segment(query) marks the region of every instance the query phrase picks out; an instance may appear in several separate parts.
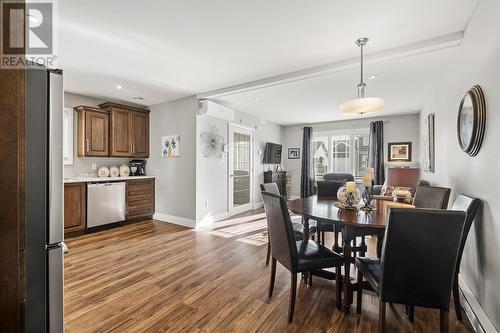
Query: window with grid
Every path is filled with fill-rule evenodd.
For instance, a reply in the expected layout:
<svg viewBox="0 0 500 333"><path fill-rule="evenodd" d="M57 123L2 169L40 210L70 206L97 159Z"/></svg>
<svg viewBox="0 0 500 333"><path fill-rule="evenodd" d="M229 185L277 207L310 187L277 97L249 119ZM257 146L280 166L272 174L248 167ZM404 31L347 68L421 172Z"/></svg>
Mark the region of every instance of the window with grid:
<svg viewBox="0 0 500 333"><path fill-rule="evenodd" d="M369 129L364 130L357 130L352 133L347 133L340 135L319 134L313 138L313 158L315 170L315 175L317 180L323 179L323 175L330 172L339 173L350 173L357 177L362 177L368 164L369 136Z"/></svg>

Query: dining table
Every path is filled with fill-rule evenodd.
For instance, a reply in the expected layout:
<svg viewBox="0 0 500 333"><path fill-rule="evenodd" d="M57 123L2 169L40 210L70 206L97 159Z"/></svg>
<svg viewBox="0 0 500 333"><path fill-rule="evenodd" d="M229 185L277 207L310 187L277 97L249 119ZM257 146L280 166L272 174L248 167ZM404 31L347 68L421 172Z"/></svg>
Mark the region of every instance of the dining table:
<svg viewBox="0 0 500 333"><path fill-rule="evenodd" d="M351 266L354 262L353 250L360 249L353 243L359 236L376 235L378 238L377 255L380 256L381 240L383 237L390 210L392 208L413 208L414 206L410 204L379 199L372 200L373 210L363 210L358 207L355 209L350 209L342 208L337 199L333 197L323 197L315 195L309 197L290 200L288 203L289 210L298 215L302 216L302 221L304 225L304 240L309 240L309 220L315 220L318 225L318 231L321 224L333 224L340 230L342 237L342 247L334 246L333 250L342 252L344 259L344 273L342 277L342 287L343 293L342 306L344 313L349 313L350 307L353 302L353 292L362 287L350 273ZM334 279L333 272L322 270L311 272L315 275L330 279Z"/></svg>

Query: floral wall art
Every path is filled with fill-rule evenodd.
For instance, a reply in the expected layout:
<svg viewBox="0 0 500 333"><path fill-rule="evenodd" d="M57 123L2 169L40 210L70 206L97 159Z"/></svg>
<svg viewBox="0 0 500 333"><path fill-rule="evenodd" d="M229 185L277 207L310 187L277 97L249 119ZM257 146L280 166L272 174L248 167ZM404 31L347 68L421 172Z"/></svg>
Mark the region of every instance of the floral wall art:
<svg viewBox="0 0 500 333"><path fill-rule="evenodd" d="M210 125L210 131L201 133L200 138L202 142L202 151L205 158L211 157L222 158L223 153L225 148L224 137L220 135L218 130L215 125Z"/></svg>
<svg viewBox="0 0 500 333"><path fill-rule="evenodd" d="M178 135L168 135L166 136L162 136L161 140L162 142L162 146L161 155L163 157L176 157L180 156L180 136Z"/></svg>

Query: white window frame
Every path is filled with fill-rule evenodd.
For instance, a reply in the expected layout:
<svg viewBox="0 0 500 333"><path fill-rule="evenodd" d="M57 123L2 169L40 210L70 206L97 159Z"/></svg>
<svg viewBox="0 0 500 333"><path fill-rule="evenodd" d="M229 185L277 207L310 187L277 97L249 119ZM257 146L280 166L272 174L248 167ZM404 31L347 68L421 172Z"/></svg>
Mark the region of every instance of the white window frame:
<svg viewBox="0 0 500 333"><path fill-rule="evenodd" d="M64 155L64 148L67 147L68 152L68 156L63 156L64 165L73 165L74 149L74 112L72 108L64 108L63 110L64 114L63 119L63 153ZM64 131L64 128L66 128L66 131Z"/></svg>
<svg viewBox="0 0 500 333"><path fill-rule="evenodd" d="M355 175L355 165L354 161L355 151L355 143L354 136L359 135L369 135L369 128L362 128L360 129L345 130L327 131L315 132L313 138L328 138L328 147L329 157L327 169L329 173L333 172L334 163L333 144L334 140L332 139L335 137L348 137L350 138L348 155L349 153L348 166L349 172Z"/></svg>

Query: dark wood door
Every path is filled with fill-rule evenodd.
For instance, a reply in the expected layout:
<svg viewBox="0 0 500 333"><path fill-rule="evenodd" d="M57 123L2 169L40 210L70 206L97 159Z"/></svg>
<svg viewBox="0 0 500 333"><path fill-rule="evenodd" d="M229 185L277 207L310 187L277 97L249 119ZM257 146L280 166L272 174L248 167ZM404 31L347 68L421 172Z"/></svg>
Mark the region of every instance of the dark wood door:
<svg viewBox="0 0 500 333"><path fill-rule="evenodd" d="M85 156L109 156L109 114L106 112L102 112L91 110L87 110L85 114Z"/></svg>
<svg viewBox="0 0 500 333"><path fill-rule="evenodd" d="M133 129L132 126L132 114L134 113L128 110L124 110L113 108L111 112L111 131L110 142L111 156L115 156L126 157L132 156L132 137L131 133Z"/></svg>
<svg viewBox="0 0 500 333"><path fill-rule="evenodd" d="M86 223L86 183L67 183L64 187L64 229L65 233L84 230Z"/></svg>
<svg viewBox="0 0 500 333"><path fill-rule="evenodd" d="M149 114L141 112L132 112L132 126L133 130L132 151L134 157L149 157Z"/></svg>

